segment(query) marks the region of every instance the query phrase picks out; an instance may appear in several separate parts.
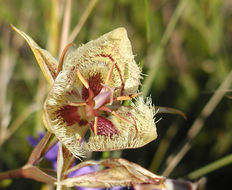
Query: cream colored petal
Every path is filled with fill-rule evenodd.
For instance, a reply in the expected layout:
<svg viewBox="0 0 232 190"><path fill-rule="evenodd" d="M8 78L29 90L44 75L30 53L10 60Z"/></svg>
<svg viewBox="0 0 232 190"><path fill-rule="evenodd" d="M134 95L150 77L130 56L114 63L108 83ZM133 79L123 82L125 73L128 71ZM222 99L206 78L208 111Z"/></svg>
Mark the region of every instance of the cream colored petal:
<svg viewBox="0 0 232 190"><path fill-rule="evenodd" d="M56 76L57 66L58 68L58 63L56 59L46 50L43 49L39 47L37 43L36 43L26 34L22 31L11 25L13 29L23 37L27 42L33 52L36 59L45 78L46 78L50 85L52 85Z"/></svg>
<svg viewBox="0 0 232 190"><path fill-rule="evenodd" d="M64 59L64 63L63 68L57 77L52 87L44 106L44 117L48 127L67 148L76 156L83 156L83 151L81 147L81 142L88 128L88 124L81 126L77 123L70 125L64 122L57 112L58 111L68 104L68 101L75 102L82 102L82 90L83 86L77 75L77 71L78 69L86 81L92 76L99 75L103 83L107 76L109 71L113 64L115 64L112 75L108 85L112 88L117 88L114 92L114 96L132 94L137 92L140 81L140 69L135 63L130 42L127 36L126 30L123 28L118 28L76 49L73 47L69 49ZM118 144L113 145L113 147L106 147L101 145L102 142L97 142L95 146L98 146L97 150L117 149L128 148L135 148L144 145L153 138L154 140L154 131L152 137L145 139L150 133L144 132L143 138L138 135L143 134L141 131L137 134L132 133L126 134L128 131L134 131L129 129L118 137L124 139L127 143L122 146ZM85 107L78 109L78 113L85 121L89 120L86 115ZM120 127L129 126L124 123L123 126L120 121L111 117L116 126ZM122 108L118 110L120 112L130 111L129 108ZM148 119L151 119L152 126L155 126L152 116ZM138 115L138 111L136 113L132 113L136 118ZM76 94L72 93L72 96L68 95L74 90ZM91 84L95 85L94 80ZM134 106L132 112L135 111Z"/></svg>
<svg viewBox="0 0 232 190"><path fill-rule="evenodd" d="M106 118L111 121L118 132L118 133L111 136L99 135L95 135L92 133L87 143L85 144L85 148L90 151L109 151L113 150L124 149L137 148L145 145L157 138L156 126L154 120L155 111L151 104L151 101L149 100L145 103L140 96L136 101L136 103L128 107L122 106L115 112L130 122L125 121L122 119L113 115Z"/></svg>
<svg viewBox="0 0 232 190"><path fill-rule="evenodd" d="M115 95L120 95L136 93L140 84L141 75L140 77L141 70L135 62L130 41L129 40L125 28L118 28L95 40L91 41L72 51L66 56L64 63L64 69L68 69L74 66L78 67L83 76L88 79L91 76L97 73L101 74L104 80L105 80L110 69L113 63L115 63L115 68L114 66L112 77L108 86L122 88L117 90Z"/></svg>
<svg viewBox="0 0 232 190"><path fill-rule="evenodd" d="M84 152L81 146L85 134L88 129L88 122L84 125L80 126L78 122L74 122L70 123L64 120L64 117L60 114L62 109L65 110L61 113L66 114L66 117L69 117L68 113L65 109L69 102L78 102L82 101L78 90L75 84L75 80L70 80L70 76L72 78L70 71L64 70L63 69L57 77L45 102L44 107L44 113L45 119L49 129L53 132L62 144L66 146L69 151L73 153L74 156L79 157L84 157ZM78 111L72 111L71 114L76 114L75 112L80 116L80 119L86 120L85 112L83 107L77 107Z"/></svg>

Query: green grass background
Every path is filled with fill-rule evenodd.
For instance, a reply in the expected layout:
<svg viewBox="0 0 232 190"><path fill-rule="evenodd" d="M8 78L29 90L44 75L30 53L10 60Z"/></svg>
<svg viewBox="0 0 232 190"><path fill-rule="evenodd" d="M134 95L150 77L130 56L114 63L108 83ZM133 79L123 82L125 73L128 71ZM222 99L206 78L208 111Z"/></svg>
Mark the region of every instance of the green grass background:
<svg viewBox="0 0 232 190"><path fill-rule="evenodd" d="M157 115L157 119L162 118L157 124L157 128L159 137L153 142L142 148L113 153L101 153L93 154L93 158L112 156L120 156L143 166L158 174L165 174L170 178L191 180L195 181L202 177L206 178L206 189L228 189L231 184L232 159L230 155L232 150L232 112L230 84L229 81L227 87L220 90L222 97L216 105L210 107L211 111L202 118L201 114L211 97L215 95L218 88L230 75L232 60L232 2L227 0L98 0L89 15L74 42L78 45L88 42L111 30L121 26L126 28L131 41L136 62L143 67L144 79L141 89L145 95L151 95L155 105L172 107L183 111L187 116L187 122L179 116L161 114ZM63 17L65 13L65 0L0 0L0 7L0 137L0 171L18 168L25 163L30 153L31 148L26 139L30 134L36 136L38 132L44 130L41 120L41 108L48 89L34 57L28 46L19 35L12 30L9 25L14 25L28 34L42 47L51 51L54 56L58 57L60 38L62 29ZM20 179L0 182L0 189L49 189L49 187L30 180ZM196 120L203 119L198 132L194 127L194 137L191 141L189 150L171 171L167 171L170 163L180 152L182 147L189 141L185 141L191 127ZM71 32L77 25L90 1L84 0L72 0L70 27ZM202 173L190 173L209 164L208 168L203 168ZM224 158L219 164L215 161ZM9 134L9 138L3 139Z"/></svg>

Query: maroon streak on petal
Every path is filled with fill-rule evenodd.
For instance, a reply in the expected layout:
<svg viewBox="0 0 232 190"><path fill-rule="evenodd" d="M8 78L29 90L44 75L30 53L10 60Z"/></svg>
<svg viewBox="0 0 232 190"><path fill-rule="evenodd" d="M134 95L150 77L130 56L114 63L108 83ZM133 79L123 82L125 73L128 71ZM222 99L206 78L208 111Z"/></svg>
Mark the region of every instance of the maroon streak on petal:
<svg viewBox="0 0 232 190"><path fill-rule="evenodd" d="M83 126L87 124L89 122L87 120L83 119L82 119L78 122L80 126Z"/></svg>
<svg viewBox="0 0 232 190"><path fill-rule="evenodd" d="M125 88L124 90L125 85L121 72L117 64L115 64L115 66L119 74L121 82L121 93L120 94L121 96L125 94L124 93Z"/></svg>
<svg viewBox="0 0 232 190"><path fill-rule="evenodd" d="M100 91L101 91L102 87L101 83L103 83L103 81L101 77L101 75L102 74L98 73L92 76L87 80L89 84L90 89L93 91L95 97ZM87 100L89 96L88 90L84 87L82 89L82 99Z"/></svg>
<svg viewBox="0 0 232 190"><path fill-rule="evenodd" d="M69 95L72 95L76 97L80 97L80 95L78 91L74 90L71 91L66 93Z"/></svg>
<svg viewBox="0 0 232 190"><path fill-rule="evenodd" d="M113 63L114 61L114 60L111 55L107 54L105 54L101 53L100 56L103 57L108 57Z"/></svg>
<svg viewBox="0 0 232 190"><path fill-rule="evenodd" d="M124 92L125 88L124 90L125 85L122 75L117 63L115 63L115 67L119 74L119 75L121 82L121 94L120 92L121 96L125 93ZM109 54L106 54L102 53L100 54L95 56L97 56L106 57L110 59L113 63L114 61L113 57Z"/></svg>
<svg viewBox="0 0 232 190"><path fill-rule="evenodd" d="M63 106L60 110L57 111L58 116L61 116L62 117L64 122L67 123L68 126L70 126L74 124L79 122L80 120L80 115L78 113L78 107L74 106L67 105Z"/></svg>
<svg viewBox="0 0 232 190"><path fill-rule="evenodd" d="M127 115L132 118L134 126L136 130L136 134L138 134L138 129L136 123L136 121L135 117L130 113L132 112L128 112Z"/></svg>
<svg viewBox="0 0 232 190"><path fill-rule="evenodd" d="M98 116L97 131L97 135L99 135L110 136L110 137L115 134L118 134L118 132L113 123L109 120L101 116ZM94 121L91 121L90 126L92 131L94 131L93 125L94 127Z"/></svg>

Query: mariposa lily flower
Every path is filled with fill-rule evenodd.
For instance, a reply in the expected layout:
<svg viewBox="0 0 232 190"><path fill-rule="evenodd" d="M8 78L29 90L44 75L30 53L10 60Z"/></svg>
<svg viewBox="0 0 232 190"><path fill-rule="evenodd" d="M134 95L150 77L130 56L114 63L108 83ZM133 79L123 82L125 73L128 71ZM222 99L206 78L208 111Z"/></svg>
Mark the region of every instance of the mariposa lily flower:
<svg viewBox="0 0 232 190"><path fill-rule="evenodd" d="M153 140L157 137L155 121L154 120L155 111L150 99L144 101L142 97L134 98L139 95L138 90L140 83L141 75L141 71L135 62L130 42L127 36L127 31L123 28L118 28L104 35L77 48L69 45L66 47L58 64L55 58L48 52L42 49L27 35L18 29L13 28L24 37L29 44L47 80L52 85L44 106L44 118L45 124L49 131L53 132L63 145L76 157L83 157L85 150L94 151L106 151L140 147L145 145ZM122 104L122 100L130 100L135 98L135 102L128 106ZM88 131L90 131L89 138L84 139Z"/></svg>

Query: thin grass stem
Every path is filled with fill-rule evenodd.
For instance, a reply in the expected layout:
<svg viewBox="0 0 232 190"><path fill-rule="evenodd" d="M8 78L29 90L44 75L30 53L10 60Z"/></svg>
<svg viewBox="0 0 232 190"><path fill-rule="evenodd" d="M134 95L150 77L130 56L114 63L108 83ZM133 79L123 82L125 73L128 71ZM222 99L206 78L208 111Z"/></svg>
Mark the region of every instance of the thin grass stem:
<svg viewBox="0 0 232 190"><path fill-rule="evenodd" d="M51 13L51 17L48 24L49 24L49 34L47 42L47 48L52 54L56 56L58 55L59 48L59 44L60 38L59 40L60 34L60 27L61 17L61 13L63 9L63 3L60 2L56 0L52 0L51 3L51 7L50 11Z"/></svg>
<svg viewBox="0 0 232 190"><path fill-rule="evenodd" d="M210 115L214 110L218 104L222 99L226 93L226 89L229 89L231 85L232 81L232 69L230 72L222 83L217 90L210 99L206 105L203 109L200 115L195 121L188 132L187 135L186 139L183 141L182 146L179 150L177 154L173 155L170 155L167 160L167 162L170 161L167 167L163 173L164 176L169 176L170 174L179 163L187 152L188 152L191 147L192 141L195 138L202 128L205 121Z"/></svg>
<svg viewBox="0 0 232 190"><path fill-rule="evenodd" d="M184 12L185 8L189 1L190 0L181 0L178 5L178 6L173 14L163 35L159 45L156 51L155 55L154 62L149 69L148 75L145 79L144 83L142 87L142 91L144 96L148 96L147 95L154 79L158 70L160 64L161 64L164 52L164 50L169 41L170 38L176 26L178 21L181 17L182 13Z"/></svg>
<svg viewBox="0 0 232 190"><path fill-rule="evenodd" d="M72 1L73 0L66 0L66 4L65 6L63 22L61 36L60 40L59 53L59 58L65 46L67 45L68 39L70 28L71 13Z"/></svg>
<svg viewBox="0 0 232 190"><path fill-rule="evenodd" d="M153 159L149 168L149 170L156 173L158 170L161 164L164 159L167 152L170 144L171 144L172 140L176 134L177 132L177 126L170 126L166 134L166 137L162 139L154 156L153 155Z"/></svg>
<svg viewBox="0 0 232 190"><path fill-rule="evenodd" d="M40 109L42 107L36 103L34 104L32 104L27 107L14 121L8 128L8 129L3 141L0 142L0 148L2 144L8 139L12 136L12 135L21 125L32 113Z"/></svg>
<svg viewBox="0 0 232 190"><path fill-rule="evenodd" d="M226 166L230 164L232 164L232 154L230 154L218 160L203 167L194 171L189 174L188 173L188 178L192 180L194 180L201 177L202 176L203 176L216 170Z"/></svg>
<svg viewBox="0 0 232 190"><path fill-rule="evenodd" d="M69 38L68 39L68 43L69 43L73 42L75 38L76 38L83 26L87 19L91 13L96 4L97 4L98 0L91 0L88 5L79 21L79 22L75 27L72 32Z"/></svg>
<svg viewBox="0 0 232 190"><path fill-rule="evenodd" d="M146 38L148 43L150 43L151 39L151 35L150 20L149 11L148 0L144 0L145 8L145 16L146 30Z"/></svg>

